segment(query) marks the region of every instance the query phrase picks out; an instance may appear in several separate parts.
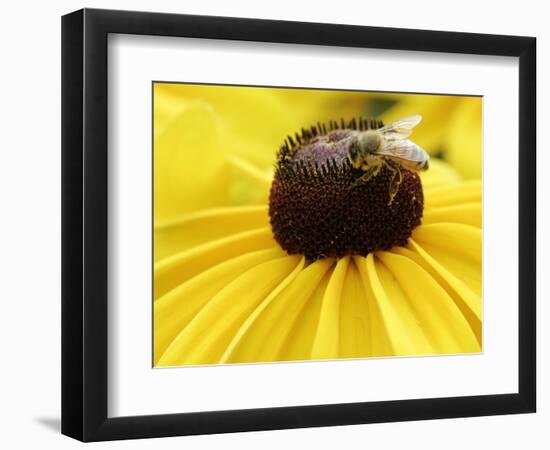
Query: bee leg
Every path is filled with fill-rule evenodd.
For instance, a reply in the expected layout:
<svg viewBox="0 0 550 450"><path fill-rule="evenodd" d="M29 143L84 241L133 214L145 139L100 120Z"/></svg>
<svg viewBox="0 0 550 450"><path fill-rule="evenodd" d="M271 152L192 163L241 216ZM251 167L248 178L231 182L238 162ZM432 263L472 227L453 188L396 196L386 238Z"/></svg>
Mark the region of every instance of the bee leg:
<svg viewBox="0 0 550 450"><path fill-rule="evenodd" d="M388 164L384 159L384 163L386 164L380 164L377 166L376 167L375 171L374 176L378 176L378 175L383 167L386 165L388 165Z"/></svg>
<svg viewBox="0 0 550 450"><path fill-rule="evenodd" d="M403 179L401 168L396 163L395 165L387 162L387 166L393 173L390 181L389 192L390 199L388 205L391 205L398 191Z"/></svg>
<svg viewBox="0 0 550 450"><path fill-rule="evenodd" d="M362 176L358 178L350 185L348 189L352 189L364 183L367 183L371 178L377 174L377 167L371 166L367 168Z"/></svg>

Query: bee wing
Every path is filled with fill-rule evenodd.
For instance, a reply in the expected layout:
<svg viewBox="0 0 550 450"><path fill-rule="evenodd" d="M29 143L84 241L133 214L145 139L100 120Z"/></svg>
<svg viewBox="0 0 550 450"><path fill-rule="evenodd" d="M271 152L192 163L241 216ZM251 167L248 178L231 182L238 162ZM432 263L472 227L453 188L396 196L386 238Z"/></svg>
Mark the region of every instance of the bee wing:
<svg viewBox="0 0 550 450"><path fill-rule="evenodd" d="M383 148L374 154L381 156L386 156L400 159L415 162L421 162L427 159L427 152L413 142L407 139L403 139L401 140L389 141Z"/></svg>
<svg viewBox="0 0 550 450"><path fill-rule="evenodd" d="M399 119L388 125L381 128L382 129L377 130L382 133L386 139L390 140L405 139L412 133L412 129L423 119L420 115L412 115L401 119Z"/></svg>

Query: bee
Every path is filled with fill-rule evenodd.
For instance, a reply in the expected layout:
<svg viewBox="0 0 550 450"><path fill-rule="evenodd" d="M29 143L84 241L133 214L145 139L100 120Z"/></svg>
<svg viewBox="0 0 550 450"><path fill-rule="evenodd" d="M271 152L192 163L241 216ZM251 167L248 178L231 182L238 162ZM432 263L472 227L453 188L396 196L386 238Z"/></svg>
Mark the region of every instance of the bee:
<svg viewBox="0 0 550 450"><path fill-rule="evenodd" d="M423 118L419 115L413 115L398 120L382 128L356 133L350 140L347 152L347 158L353 167L364 170L364 174L352 184L351 188L368 181L379 174L382 168L386 167L392 172L389 189L390 199L390 205L398 191L403 178L401 170L403 168L417 172L427 170L429 166L429 156L427 152L406 138L411 134L413 129Z"/></svg>

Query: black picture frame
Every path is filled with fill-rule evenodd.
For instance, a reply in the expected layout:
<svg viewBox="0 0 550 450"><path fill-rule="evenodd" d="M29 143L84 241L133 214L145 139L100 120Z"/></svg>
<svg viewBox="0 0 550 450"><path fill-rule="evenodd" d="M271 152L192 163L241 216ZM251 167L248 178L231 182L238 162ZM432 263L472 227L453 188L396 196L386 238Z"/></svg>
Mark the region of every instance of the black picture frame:
<svg viewBox="0 0 550 450"><path fill-rule="evenodd" d="M234 18L84 9L62 17L62 433L83 441L91 441L262 430L492 415L535 412L536 400L536 38L528 37L446 32ZM108 387L107 326L108 183L107 176L107 37L111 33L351 47L510 56L519 57L519 292L519 381L518 392L489 395L271 408L109 418L107 414Z"/></svg>

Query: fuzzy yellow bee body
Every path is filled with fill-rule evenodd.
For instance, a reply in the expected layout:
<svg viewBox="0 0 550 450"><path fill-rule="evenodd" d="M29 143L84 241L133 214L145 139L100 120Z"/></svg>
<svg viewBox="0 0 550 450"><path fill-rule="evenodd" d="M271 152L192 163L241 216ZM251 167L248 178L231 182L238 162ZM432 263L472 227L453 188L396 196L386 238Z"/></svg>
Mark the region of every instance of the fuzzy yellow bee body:
<svg viewBox="0 0 550 450"><path fill-rule="evenodd" d="M383 167L387 167L392 173L389 191L391 203L398 191L402 180L401 168L413 171L420 171L427 170L429 166L429 156L427 152L407 138L412 132L413 127L421 121L421 116L413 115L401 119L381 128L357 133L350 141L347 156L352 166L365 172L352 187L366 182L372 177L378 175Z"/></svg>

